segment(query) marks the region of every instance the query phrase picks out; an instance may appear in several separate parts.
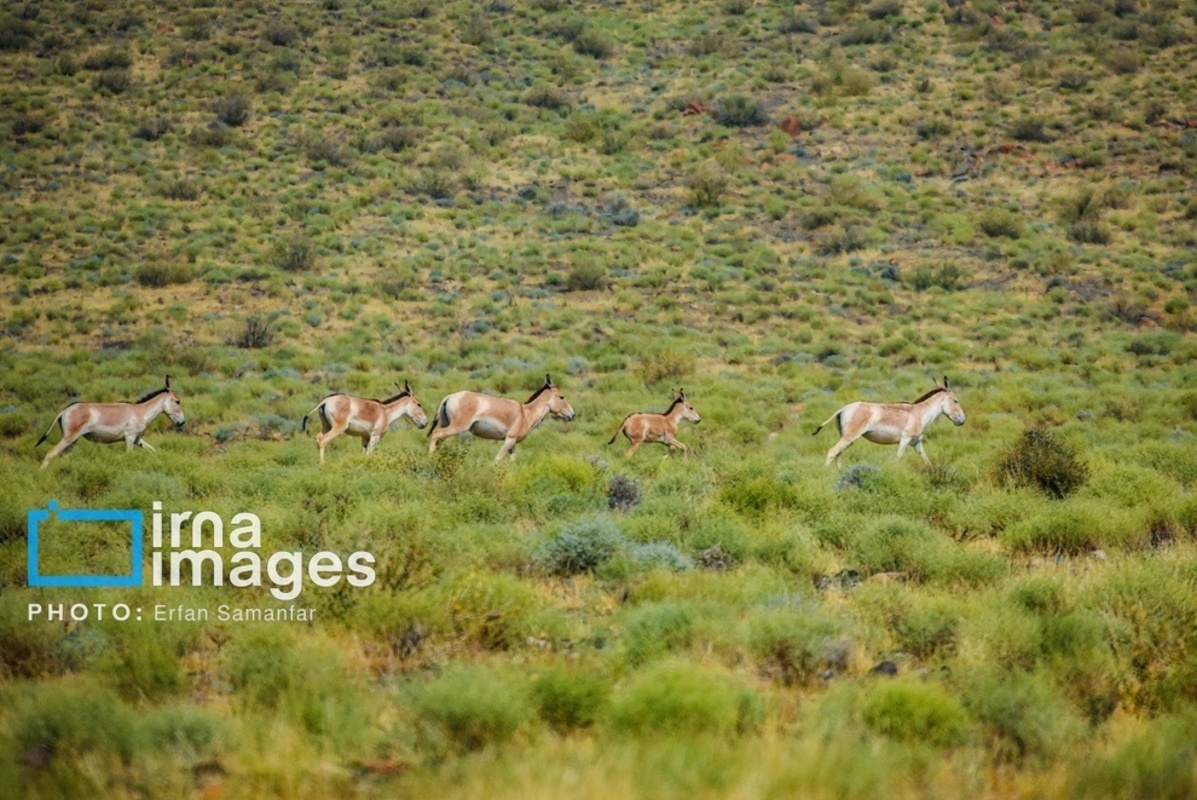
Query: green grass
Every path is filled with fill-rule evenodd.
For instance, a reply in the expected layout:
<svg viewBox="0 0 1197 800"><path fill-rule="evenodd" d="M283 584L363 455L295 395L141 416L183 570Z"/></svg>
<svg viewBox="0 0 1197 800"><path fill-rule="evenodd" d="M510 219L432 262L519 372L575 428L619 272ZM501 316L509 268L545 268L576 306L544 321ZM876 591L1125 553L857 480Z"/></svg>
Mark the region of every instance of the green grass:
<svg viewBox="0 0 1197 800"><path fill-rule="evenodd" d="M0 458L9 486L0 503L0 783L27 796L179 796L210 785L231 796L411 795L447 797L996 796L1191 796L1197 512L1194 213L1193 3L956 8L889 2L783 7L732 1L573 8L565 3L332 3L220 8L62 2L10 8L0 20L0 291ZM295 603L317 615L312 623L28 621L28 605L93 596L26 586L25 512L52 500L68 507L252 511L262 519L264 551L373 552L378 580L367 588L306 586ZM333 441L324 468L299 419L330 391L385 398L409 380L429 414L447 393L467 388L524 400L548 372L562 385L578 416L545 422L500 466L491 440L449 440L430 458L424 434L402 421L368 458L350 436ZM931 465L862 440L824 470L834 433L808 434L845 402L913 400L946 373L969 417L960 429L940 420L925 433ZM157 420L144 435L157 452L83 442L42 472L36 440L68 402L133 400L169 375L184 401L184 431ZM682 387L704 418L682 430L689 458L604 444L628 413L663 410ZM225 586L92 591L133 605L274 606L267 588ZM120 556L99 525L46 552L49 567Z"/></svg>

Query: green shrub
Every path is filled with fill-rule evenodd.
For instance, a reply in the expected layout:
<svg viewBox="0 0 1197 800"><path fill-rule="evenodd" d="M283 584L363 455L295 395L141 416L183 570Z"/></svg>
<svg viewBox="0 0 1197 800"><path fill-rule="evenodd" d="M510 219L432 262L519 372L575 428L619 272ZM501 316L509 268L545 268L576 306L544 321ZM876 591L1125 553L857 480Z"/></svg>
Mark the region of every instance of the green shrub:
<svg viewBox="0 0 1197 800"><path fill-rule="evenodd" d="M566 291L595 291L605 289L608 283L607 269L597 260L581 260L571 266L566 277L565 285Z"/></svg>
<svg viewBox="0 0 1197 800"><path fill-rule="evenodd" d="M611 519L601 516L568 525L560 532L542 544L533 554L533 561L548 573L564 577L592 572L614 555L624 542L623 534Z"/></svg>
<svg viewBox="0 0 1197 800"><path fill-rule="evenodd" d="M946 657L954 654L957 643L960 613L955 603L934 600L916 604L896 616L891 625L900 648L919 659L925 660L934 657Z"/></svg>
<svg viewBox="0 0 1197 800"><path fill-rule="evenodd" d="M13 735L20 752L27 758L42 758L70 763L72 759L91 753L117 756L127 763L138 749L139 717L110 691L87 684L49 684L35 687L26 695L16 709L13 725Z"/></svg>
<svg viewBox="0 0 1197 800"><path fill-rule="evenodd" d="M759 725L763 712L761 701L754 691L727 677L708 672L699 667L684 663L664 662L648 668L633 677L628 687L615 695L610 714L611 725L616 732L642 736L649 735L671 736L708 734L730 736L750 730Z"/></svg>
<svg viewBox="0 0 1197 800"><path fill-rule="evenodd" d="M574 669L557 668L549 669L534 680L531 690L532 701L541 720L559 733L592 726L608 707L612 687L604 678Z"/></svg>
<svg viewBox="0 0 1197 800"><path fill-rule="evenodd" d="M663 603L641 607L630 612L625 619L622 630L625 651L630 664L638 666L677 650L689 647L694 635L695 611L690 605L679 603Z"/></svg>
<svg viewBox="0 0 1197 800"><path fill-rule="evenodd" d="M653 352L645 355L635 369L636 376L647 386L652 386L664 380L676 381L693 374L696 366L694 355L677 350L669 349Z"/></svg>
<svg viewBox="0 0 1197 800"><path fill-rule="evenodd" d="M552 110L559 110L568 109L572 104L568 94L559 88L551 86L539 86L527 90L520 99L523 103L530 106Z"/></svg>
<svg viewBox="0 0 1197 800"><path fill-rule="evenodd" d="M720 171L710 168L704 168L691 173L685 182L688 192L689 205L699 209L719 206L723 195L728 187L728 180Z"/></svg>
<svg viewBox="0 0 1197 800"><path fill-rule="evenodd" d="M531 717L529 702L522 687L483 667L468 665L454 665L429 682L412 686L408 692L412 706L426 727L426 733L432 740L433 745L452 752L468 752L501 745L509 741Z"/></svg>
<svg viewBox="0 0 1197 800"><path fill-rule="evenodd" d="M615 46L611 38L604 33L587 27L574 38L572 43L576 51L582 55L587 55L600 60L608 58L613 53Z"/></svg>
<svg viewBox="0 0 1197 800"><path fill-rule="evenodd" d="M1084 734L1084 724L1067 702L1058 695L1045 675L1014 671L1001 671L985 667L961 677L963 683L961 695L967 709L982 726L989 741L989 749L997 761L1019 763L1030 760L1035 763L1045 764L1062 754Z"/></svg>
<svg viewBox="0 0 1197 800"><path fill-rule="evenodd" d="M769 114L761 102L743 95L733 94L719 100L712 111L716 121L725 126L741 128L765 125L769 120Z"/></svg>
<svg viewBox="0 0 1197 800"><path fill-rule="evenodd" d="M748 475L746 476L731 476L720 489L718 496L720 501L740 513L759 516L782 509L795 508L799 499L793 487L775 477L766 475Z"/></svg>
<svg viewBox="0 0 1197 800"><path fill-rule="evenodd" d="M1079 501L1068 501L1034 517L1019 521L1001 533L1001 539L1012 551L1074 556L1106 547L1130 544L1143 533L1139 515L1109 507L1100 503Z"/></svg>
<svg viewBox="0 0 1197 800"><path fill-rule="evenodd" d="M806 610L780 608L760 611L749 620L748 642L750 650L762 675L787 686L812 684L824 671L841 672L846 666L847 653L842 640L842 624L831 617Z"/></svg>
<svg viewBox="0 0 1197 800"><path fill-rule="evenodd" d="M316 252L314 247L307 239L281 239L273 245L272 261L275 266L286 272L307 272L313 270L316 265Z"/></svg>
<svg viewBox="0 0 1197 800"><path fill-rule="evenodd" d="M861 716L866 726L880 734L899 741L924 743L939 747L946 747L961 744L967 739L970 721L961 702L934 685L902 679L876 682L861 703Z"/></svg>
<svg viewBox="0 0 1197 800"><path fill-rule="evenodd" d="M1003 237L1014 239L1019 239L1024 233L1024 223L1021 215L1001 209L990 208L982 212L977 225L985 235L992 238Z"/></svg>
<svg viewBox="0 0 1197 800"><path fill-rule="evenodd" d="M246 319L241 332L235 339L233 345L243 349L259 349L268 347L273 343L276 333L274 326L270 318L255 313Z"/></svg>
<svg viewBox="0 0 1197 800"><path fill-rule="evenodd" d="M1051 138L1045 128L1045 122L1041 119L1033 117L1024 117L1013 124L1009 131L1011 137L1019 141L1028 142L1050 142Z"/></svg>
<svg viewBox="0 0 1197 800"><path fill-rule="evenodd" d="M1035 488L1052 498L1061 499L1073 493L1085 483L1089 475L1088 467L1080 460L1074 450L1050 431L1040 428L1032 428L1025 431L1018 442L1006 451L997 463L997 474L1001 483L1008 486Z"/></svg>
<svg viewBox="0 0 1197 800"><path fill-rule="evenodd" d="M230 734L222 720L212 711L197 706L180 704L157 707L143 722L147 736L156 750L174 750L189 758L197 761L214 757L228 750L232 743Z"/></svg>
<svg viewBox="0 0 1197 800"><path fill-rule="evenodd" d="M218 98L211 104L211 108L218 122L230 127L239 127L248 122L251 110L250 102L244 95L237 93L231 93Z"/></svg>
<svg viewBox="0 0 1197 800"><path fill-rule="evenodd" d="M98 90L115 95L124 94L132 85L131 73L126 69L109 69L97 74L95 81L95 85Z"/></svg>
<svg viewBox="0 0 1197 800"><path fill-rule="evenodd" d="M1124 738L1108 755L1086 760L1079 768L1069 795L1078 798L1097 798L1151 800L1177 800L1197 796L1197 771L1192 767L1197 761L1197 711L1190 707L1156 720Z"/></svg>

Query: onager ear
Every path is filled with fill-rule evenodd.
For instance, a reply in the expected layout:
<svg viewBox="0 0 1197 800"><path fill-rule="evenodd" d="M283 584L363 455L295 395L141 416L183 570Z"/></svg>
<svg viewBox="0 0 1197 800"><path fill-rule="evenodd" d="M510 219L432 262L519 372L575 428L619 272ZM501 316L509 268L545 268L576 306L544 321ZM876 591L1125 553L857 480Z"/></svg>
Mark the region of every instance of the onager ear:
<svg viewBox="0 0 1197 800"><path fill-rule="evenodd" d="M170 391L171 388L171 377L168 373L165 378L165 388Z"/></svg>
<svg viewBox="0 0 1197 800"><path fill-rule="evenodd" d="M403 389L408 395L412 394L412 390L406 378L404 381Z"/></svg>
<svg viewBox="0 0 1197 800"><path fill-rule="evenodd" d="M549 388L553 388L554 386L553 382L550 375L546 373L545 387Z"/></svg>
<svg viewBox="0 0 1197 800"><path fill-rule="evenodd" d="M948 377L945 374L943 382L943 388L946 390L950 390L950 386Z"/></svg>

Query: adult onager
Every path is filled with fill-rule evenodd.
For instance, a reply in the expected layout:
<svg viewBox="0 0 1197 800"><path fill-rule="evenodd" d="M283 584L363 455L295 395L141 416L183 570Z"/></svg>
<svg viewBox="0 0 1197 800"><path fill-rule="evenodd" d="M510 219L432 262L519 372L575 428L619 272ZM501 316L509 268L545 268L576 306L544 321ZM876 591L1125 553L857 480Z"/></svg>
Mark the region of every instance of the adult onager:
<svg viewBox="0 0 1197 800"><path fill-rule="evenodd" d="M362 398L340 393L329 395L304 416L301 428L306 433L309 417L318 411L322 425L322 434L317 436L320 464L325 463L325 447L333 439L343 433L362 438L362 449L368 454L372 452L380 439L395 421L406 415L420 428L424 428L428 421L420 403L405 380L403 388L394 396L382 401Z"/></svg>
<svg viewBox="0 0 1197 800"><path fill-rule="evenodd" d="M500 461L507 455L514 459L515 447L550 414L567 421L575 416L575 412L547 373L545 383L524 403L470 391L460 391L444 397L437 410L429 433L430 439L429 453L433 454L442 439L468 431L479 438L504 441L494 461Z"/></svg>
<svg viewBox="0 0 1197 800"><path fill-rule="evenodd" d="M46 468L51 460L71 448L80 437L99 443L113 443L124 440L129 451L136 445L151 451L155 449L142 439L148 424L161 413L165 412L179 429L184 425L185 418L180 399L171 387L171 377L167 374L164 387L149 393L136 402L100 403L75 402L60 412L34 447L40 446L49 436L55 424L60 425L62 438L46 455L42 463L42 469Z"/></svg>
<svg viewBox="0 0 1197 800"><path fill-rule="evenodd" d="M816 435L829 421L836 420L841 436L828 452L824 466L830 465L834 459L861 436L872 442L882 444L898 444L897 457L901 457L908 445L913 445L926 464L931 465L923 447L924 431L943 413L957 426L964 424L965 415L945 376L943 383L917 400L909 403L872 403L856 401L842 407L817 428L812 435Z"/></svg>
<svg viewBox="0 0 1197 800"><path fill-rule="evenodd" d="M622 432L632 444L624 455L629 458L644 442L665 444L668 448L667 457L676 449L680 449L684 455L688 455L688 448L676 438L680 422L684 419L696 424L701 423L701 417L686 398L683 389L677 393L672 404L665 414L647 413L635 413L626 417L608 443L613 444Z"/></svg>

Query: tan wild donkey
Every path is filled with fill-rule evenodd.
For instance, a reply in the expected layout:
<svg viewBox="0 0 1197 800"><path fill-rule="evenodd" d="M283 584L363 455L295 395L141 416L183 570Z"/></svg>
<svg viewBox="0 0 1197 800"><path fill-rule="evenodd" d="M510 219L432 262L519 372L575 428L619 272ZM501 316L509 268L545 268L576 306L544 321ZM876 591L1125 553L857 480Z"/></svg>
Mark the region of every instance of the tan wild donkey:
<svg viewBox="0 0 1197 800"><path fill-rule="evenodd" d="M811 434L816 436L833 418L837 423L842 438L827 453L825 465L829 465L856 440L862 437L872 442L882 444L898 444L897 457L901 457L908 445L913 445L926 464L931 465L923 447L923 438L926 428L942 414L946 414L956 426L964 425L965 415L945 376L943 384L914 401L907 403L885 403L853 402L839 409Z"/></svg>
<svg viewBox="0 0 1197 800"><path fill-rule="evenodd" d="M545 383L524 403L470 391L461 391L448 395L439 405L429 432L430 440L429 453L433 454L442 439L468 431L479 438L504 441L494 461L499 461L508 455L514 459L515 447L551 413L561 419L568 421L575 416L574 411L550 376L546 375Z"/></svg>
<svg viewBox="0 0 1197 800"><path fill-rule="evenodd" d="M405 380L403 388L394 396L382 401L360 398L340 393L329 395L304 416L301 428L306 433L309 417L318 411L321 420L323 433L317 437L320 463L325 463L325 448L330 441L343 433L361 438L363 450L370 454L391 424L406 415L420 428L424 428L428 421L420 403Z"/></svg>
<svg viewBox="0 0 1197 800"><path fill-rule="evenodd" d="M35 446L39 446L47 439L55 424L61 425L61 441L49 451L42 461L42 469L46 468L52 459L70 449L80 437L99 443L114 443L124 440L128 451L137 445L152 452L154 448L142 439L148 424L161 413L165 412L179 429L184 425L185 418L180 399L171 387L171 377L167 374L164 387L149 393L136 402L98 403L81 402L72 404L59 413Z"/></svg>
<svg viewBox="0 0 1197 800"><path fill-rule="evenodd" d="M629 458L645 442L666 444L669 449L665 457L669 456L676 447L688 456L688 448L676 438L681 420L687 420L697 424L701 422L701 417L686 398L683 390L678 391L670 408L665 414L645 413L636 413L626 417L607 445L613 444L622 432L632 444L624 456Z"/></svg>

